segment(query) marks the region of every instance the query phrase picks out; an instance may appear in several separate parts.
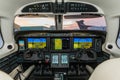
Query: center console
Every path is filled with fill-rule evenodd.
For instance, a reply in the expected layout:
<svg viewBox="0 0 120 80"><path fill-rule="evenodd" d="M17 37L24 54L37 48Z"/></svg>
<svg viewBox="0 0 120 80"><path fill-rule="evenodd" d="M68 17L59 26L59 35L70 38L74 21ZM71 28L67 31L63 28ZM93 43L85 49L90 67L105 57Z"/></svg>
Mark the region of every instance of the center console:
<svg viewBox="0 0 120 80"><path fill-rule="evenodd" d="M86 69L86 65L88 65L92 67L93 68L95 68L97 65L105 60L109 59L109 55L102 51L102 45L104 42L105 33L103 32L98 31L96 35L95 33L97 32L93 31L53 31L55 32L51 31L32 31L30 32L22 32L16 33L16 36L15 36L17 43L19 46L19 50L18 55L19 53L18 59L18 63L23 64L21 65L25 66L22 68L25 70L25 68L23 68L33 64L36 66L36 67L34 71L31 74L29 78L29 80L44 80L48 79L53 80L86 80L89 78L90 74L88 70Z"/></svg>

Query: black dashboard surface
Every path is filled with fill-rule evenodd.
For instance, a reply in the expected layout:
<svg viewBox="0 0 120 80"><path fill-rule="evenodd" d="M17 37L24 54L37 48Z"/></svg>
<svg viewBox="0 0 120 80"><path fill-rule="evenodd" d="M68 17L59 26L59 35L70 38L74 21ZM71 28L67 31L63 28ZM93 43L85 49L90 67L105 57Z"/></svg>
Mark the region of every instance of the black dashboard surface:
<svg viewBox="0 0 120 80"><path fill-rule="evenodd" d="M18 32L17 31L15 38L18 44L19 44L19 48L21 46L23 47L24 45L24 49L25 49L29 48L34 49L36 48L45 50L50 51L68 51L82 49L87 48L85 49L91 48L95 48L93 49L97 51L101 51L101 49L100 48L102 45L105 39L105 34L107 33L100 31L23 31L25 32L22 31ZM100 47L95 47L99 45ZM97 49L99 48L100 50Z"/></svg>
<svg viewBox="0 0 120 80"><path fill-rule="evenodd" d="M89 65L93 67L94 68L100 63L108 59L109 59L109 55L102 51L102 44L103 44L105 40L106 32L98 31L75 31L64 31L57 30L55 31L21 31L16 33L15 38L19 48L18 51L18 55L17 62L23 65L24 67L29 66L33 64L36 66L35 69L31 75L29 79L31 80L44 79L42 80L49 79L54 80L52 79L56 77L56 75L60 75L64 76L64 78L72 80L77 79L80 80L87 80L89 76L89 73L85 67L87 65ZM25 67L24 70L26 69Z"/></svg>

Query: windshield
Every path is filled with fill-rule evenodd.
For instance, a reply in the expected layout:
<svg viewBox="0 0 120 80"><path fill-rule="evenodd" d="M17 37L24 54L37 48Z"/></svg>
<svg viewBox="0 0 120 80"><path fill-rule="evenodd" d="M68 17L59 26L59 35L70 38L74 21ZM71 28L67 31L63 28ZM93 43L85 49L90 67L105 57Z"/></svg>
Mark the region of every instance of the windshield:
<svg viewBox="0 0 120 80"><path fill-rule="evenodd" d="M15 22L14 30L17 31L25 31L28 30L26 31L31 30L55 30L56 28L55 27L55 23L54 16L52 15L25 15L23 16L16 16L15 20L14 24Z"/></svg>
<svg viewBox="0 0 120 80"><path fill-rule="evenodd" d="M82 16L80 15L65 15L63 18L63 30L97 30L106 31L106 24L104 16L97 17L96 18L93 14L92 17L87 15Z"/></svg>
<svg viewBox="0 0 120 80"><path fill-rule="evenodd" d="M103 16L90 15L86 14L88 15L83 14L85 15L64 15L62 16L64 17L60 17L62 21L63 22L59 22L59 19L57 24L56 23L55 19L56 21L55 15L51 14L30 14L28 15L20 15L15 17L15 21L14 22L15 26L14 27L14 31L26 31L33 30L31 31L36 30L55 30L59 27L62 27L62 30L93 30L106 31L106 26L105 17ZM63 24L60 26L56 26L58 24ZM62 19L63 18L63 21Z"/></svg>

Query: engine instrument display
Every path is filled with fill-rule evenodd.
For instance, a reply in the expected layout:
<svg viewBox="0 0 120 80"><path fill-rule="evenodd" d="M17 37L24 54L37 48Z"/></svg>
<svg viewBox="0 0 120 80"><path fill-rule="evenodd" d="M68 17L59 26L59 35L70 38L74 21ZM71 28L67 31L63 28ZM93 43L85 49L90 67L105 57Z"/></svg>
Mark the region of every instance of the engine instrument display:
<svg viewBox="0 0 120 80"><path fill-rule="evenodd" d="M68 38L52 38L51 41L51 49L54 50L65 50L70 49L70 39Z"/></svg>
<svg viewBox="0 0 120 80"><path fill-rule="evenodd" d="M83 49L81 48L86 49L93 47L92 46L92 42L93 42L92 38L75 38L73 39L74 43L74 49Z"/></svg>
<svg viewBox="0 0 120 80"><path fill-rule="evenodd" d="M19 45L19 50L24 50L25 48L25 44L24 40L20 40L18 41Z"/></svg>
<svg viewBox="0 0 120 80"><path fill-rule="evenodd" d="M68 64L68 56L64 54L64 55L61 56L61 63L64 64Z"/></svg>
<svg viewBox="0 0 120 80"><path fill-rule="evenodd" d="M28 48L38 48L42 49L46 48L46 38L27 38L28 42Z"/></svg>
<svg viewBox="0 0 120 80"><path fill-rule="evenodd" d="M55 55L55 53L52 57L52 64L58 64L59 63L58 60L58 55Z"/></svg>

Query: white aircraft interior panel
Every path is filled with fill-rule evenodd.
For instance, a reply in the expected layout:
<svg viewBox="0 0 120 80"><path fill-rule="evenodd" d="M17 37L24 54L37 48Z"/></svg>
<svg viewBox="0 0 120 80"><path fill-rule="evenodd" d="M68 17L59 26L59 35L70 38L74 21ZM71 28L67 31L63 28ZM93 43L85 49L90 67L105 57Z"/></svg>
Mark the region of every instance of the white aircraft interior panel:
<svg viewBox="0 0 120 80"><path fill-rule="evenodd" d="M96 5L85 2L80 1L72 2L71 1L69 2L70 1L66 2L61 0L60 2L56 0L54 4L54 2L48 2L50 1L42 3L40 2L30 3L26 5L25 5L19 9L16 13L16 16L18 14L22 14L29 13L30 15L31 11L33 13L44 13L42 12L46 13L48 12L51 13L64 13L68 12L72 13L77 12L85 13L85 12L89 13L93 13L94 14L95 13L104 14L102 10L97 6ZM56 5L57 2L60 3ZM59 7L59 11L58 9Z"/></svg>

